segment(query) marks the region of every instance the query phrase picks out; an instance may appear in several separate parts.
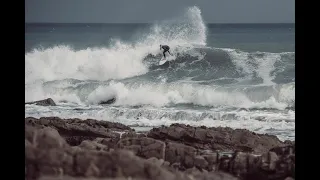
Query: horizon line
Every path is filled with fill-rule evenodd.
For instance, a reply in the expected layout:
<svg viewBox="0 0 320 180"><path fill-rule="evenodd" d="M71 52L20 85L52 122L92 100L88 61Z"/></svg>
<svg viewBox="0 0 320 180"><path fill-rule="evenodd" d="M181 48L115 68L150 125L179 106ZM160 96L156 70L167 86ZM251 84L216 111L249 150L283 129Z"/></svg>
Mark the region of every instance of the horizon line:
<svg viewBox="0 0 320 180"><path fill-rule="evenodd" d="M90 22L25 22L25 24L153 24L154 22L121 22L106 22L102 23ZM255 22L245 23L221 23L209 22L204 24L295 24L295 22L267 22L259 23Z"/></svg>

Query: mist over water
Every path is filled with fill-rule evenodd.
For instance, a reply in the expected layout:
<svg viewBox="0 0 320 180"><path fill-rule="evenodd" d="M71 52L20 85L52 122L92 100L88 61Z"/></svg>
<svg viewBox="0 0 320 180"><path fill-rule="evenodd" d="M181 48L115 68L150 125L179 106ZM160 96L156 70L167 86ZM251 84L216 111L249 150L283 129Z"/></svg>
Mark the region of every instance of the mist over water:
<svg viewBox="0 0 320 180"><path fill-rule="evenodd" d="M280 52L268 52L263 49L255 51L246 50L255 48L259 43L247 43L243 49L234 48L230 42L228 47L222 46L218 36L212 35L213 31L209 29L202 18L200 9L196 7L189 7L184 13L165 21L152 24L145 27L138 31L129 25L121 27L116 31L126 35L131 33L133 38L123 39L114 36L105 41L106 45L98 41L95 37L105 38L103 33L97 33L89 25L77 28L60 26L55 28L49 26L31 27L26 33L26 38L39 37L37 42L41 47L34 47L25 53L25 88L26 102L51 97L59 105L55 107L42 107L34 105L26 105L26 115L35 117L48 116L91 118L120 122L132 126L148 126L167 125L178 122L192 125L221 126L227 126L235 128L245 128L262 133L274 134L283 139L294 139L295 111L295 51L280 51L289 45L285 40L282 48L278 48ZM167 55L170 61L159 67L158 63L162 55L159 44L168 44L173 56ZM87 41L79 43L85 33L94 38L87 40L94 45L86 45ZM277 36L288 33L280 28L272 29ZM103 102L115 98L114 104L100 105ZM70 28L78 40L70 40ZM44 35L52 38L50 42L40 38ZM113 32L109 31L104 34L109 37ZM58 36L63 43L57 43ZM120 27L110 25L110 29ZM239 45L235 39L235 46ZM232 30L237 32L237 27Z"/></svg>

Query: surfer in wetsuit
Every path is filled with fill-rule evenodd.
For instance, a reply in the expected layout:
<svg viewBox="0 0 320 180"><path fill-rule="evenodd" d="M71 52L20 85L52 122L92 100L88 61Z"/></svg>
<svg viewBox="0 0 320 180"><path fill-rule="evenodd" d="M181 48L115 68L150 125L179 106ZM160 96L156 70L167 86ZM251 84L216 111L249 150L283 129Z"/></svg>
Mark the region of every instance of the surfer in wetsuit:
<svg viewBox="0 0 320 180"><path fill-rule="evenodd" d="M165 59L166 58L165 53L167 52L171 55L172 55L169 50L171 48L169 46L165 45L160 45L160 51L162 47L163 51L164 49L163 54Z"/></svg>

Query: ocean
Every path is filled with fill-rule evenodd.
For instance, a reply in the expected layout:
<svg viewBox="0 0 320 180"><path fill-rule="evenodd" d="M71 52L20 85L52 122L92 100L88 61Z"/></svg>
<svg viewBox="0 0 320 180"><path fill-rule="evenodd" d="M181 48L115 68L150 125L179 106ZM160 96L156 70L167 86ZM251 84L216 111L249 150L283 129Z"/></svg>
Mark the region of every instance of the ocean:
<svg viewBox="0 0 320 180"><path fill-rule="evenodd" d="M167 20L143 24L25 24L25 102L44 99L51 97L58 105L49 107L33 105L25 105L25 117L36 117L57 116L63 118L78 118L85 119L90 118L118 122L141 129L176 123L188 124L195 126L243 128L259 133L265 133L278 136L282 140L294 140L295 136L295 24L209 24L202 18L200 9L196 7L189 7L185 12ZM172 56L167 54L169 62L159 67L158 63L162 56L159 44L169 45ZM103 103L114 98L114 103L108 104Z"/></svg>

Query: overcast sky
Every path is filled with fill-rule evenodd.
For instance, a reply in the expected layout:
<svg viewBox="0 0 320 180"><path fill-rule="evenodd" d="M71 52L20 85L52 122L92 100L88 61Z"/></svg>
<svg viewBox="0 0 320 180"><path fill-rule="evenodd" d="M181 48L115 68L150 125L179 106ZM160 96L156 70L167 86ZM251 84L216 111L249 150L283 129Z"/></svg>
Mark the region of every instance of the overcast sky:
<svg viewBox="0 0 320 180"><path fill-rule="evenodd" d="M210 23L295 23L295 0L25 0L25 18L26 22L44 22L67 23L148 23L160 20L167 20L180 14L187 7L197 5L202 12L202 16L205 22Z"/></svg>

